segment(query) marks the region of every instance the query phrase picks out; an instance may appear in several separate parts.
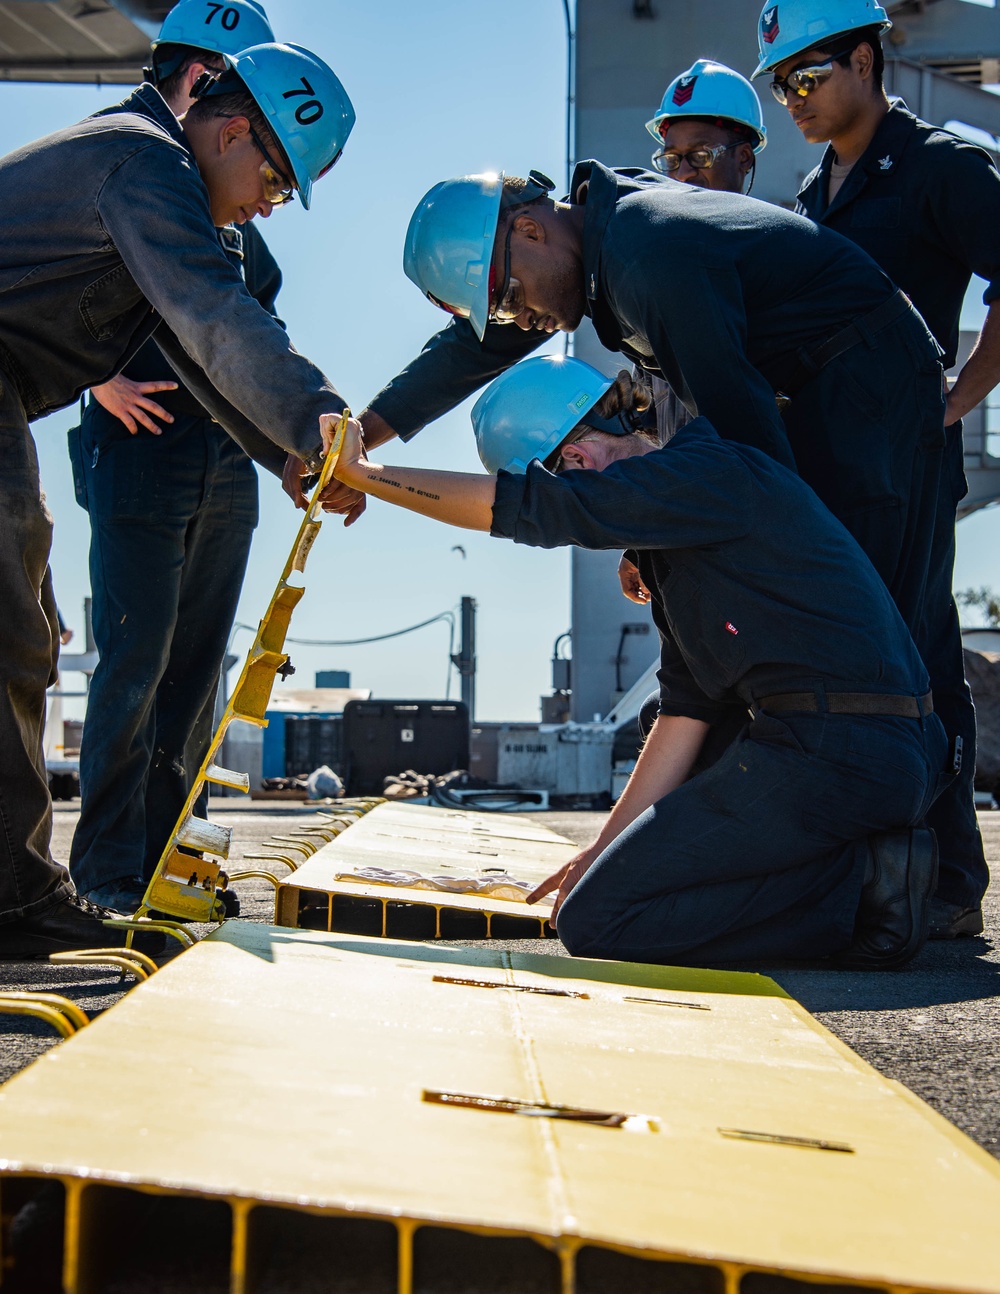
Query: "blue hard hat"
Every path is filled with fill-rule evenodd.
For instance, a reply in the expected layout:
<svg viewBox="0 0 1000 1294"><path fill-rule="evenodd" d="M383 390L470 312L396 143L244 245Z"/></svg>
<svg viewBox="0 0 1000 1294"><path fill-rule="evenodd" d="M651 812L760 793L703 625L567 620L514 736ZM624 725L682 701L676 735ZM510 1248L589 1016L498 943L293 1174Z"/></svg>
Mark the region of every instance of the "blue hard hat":
<svg viewBox="0 0 1000 1294"><path fill-rule="evenodd" d="M183 54L167 59L157 57L158 47L165 45L183 45L224 55L233 55L250 46L274 41L274 34L264 8L254 0L225 0L224 4L212 0L181 0L168 13L157 36L152 42L152 81L157 85L179 68Z"/></svg>
<svg viewBox="0 0 1000 1294"><path fill-rule="evenodd" d="M857 29L878 25L883 32L892 26L885 9L875 0L780 0L774 4L765 4L758 22L759 63L751 79L759 77L790 57L815 47L823 47L832 38Z"/></svg>
<svg viewBox="0 0 1000 1294"><path fill-rule="evenodd" d="M467 318L481 341L489 320L492 256L500 214L505 205L504 172L457 177L435 185L419 202L411 217L405 239L403 265L405 274L433 303L451 314ZM552 191L554 184L539 172L531 171L524 190L507 200L510 204L529 202Z"/></svg>
<svg viewBox="0 0 1000 1294"><path fill-rule="evenodd" d="M748 127L758 137L753 152L759 153L766 145L766 133L760 101L750 82L736 71L720 63L705 59L697 61L686 71L672 81L665 91L657 113L646 125L647 130L659 143L662 139L661 128L665 122L686 118L720 118Z"/></svg>
<svg viewBox="0 0 1000 1294"><path fill-rule="evenodd" d="M288 160L302 205L309 210L312 184L336 164L357 118L350 99L336 75L319 57L298 45L269 43L256 45L227 57L228 71L195 87L193 92L197 98L230 92L241 81L256 102Z"/></svg>
<svg viewBox="0 0 1000 1294"><path fill-rule="evenodd" d="M479 455L488 472L494 475L501 470L523 473L533 459L545 460L582 419L613 434L629 434L636 428L617 419L606 420L589 413L615 381L583 361L571 357L548 355L522 360L492 382L476 402L471 414Z"/></svg>

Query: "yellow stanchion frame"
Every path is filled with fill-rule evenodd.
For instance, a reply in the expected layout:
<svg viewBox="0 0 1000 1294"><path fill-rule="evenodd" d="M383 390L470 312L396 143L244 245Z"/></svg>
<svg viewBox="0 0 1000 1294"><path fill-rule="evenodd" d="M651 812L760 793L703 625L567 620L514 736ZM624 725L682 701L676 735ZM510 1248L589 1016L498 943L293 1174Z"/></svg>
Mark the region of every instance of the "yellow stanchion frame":
<svg viewBox="0 0 1000 1294"><path fill-rule="evenodd" d="M231 830L195 816L194 807L206 784L216 784L249 792L249 778L215 762L229 726L235 720L267 727L265 714L276 675L283 670L289 659L283 648L292 613L305 591L303 583L294 581L303 571L322 524L321 495L331 477L343 443L350 411L344 410L299 531L241 672L177 822L167 842L148 887L137 918L156 910L190 922L223 921L226 908L215 892L228 886L228 877L222 866L229 853Z"/></svg>

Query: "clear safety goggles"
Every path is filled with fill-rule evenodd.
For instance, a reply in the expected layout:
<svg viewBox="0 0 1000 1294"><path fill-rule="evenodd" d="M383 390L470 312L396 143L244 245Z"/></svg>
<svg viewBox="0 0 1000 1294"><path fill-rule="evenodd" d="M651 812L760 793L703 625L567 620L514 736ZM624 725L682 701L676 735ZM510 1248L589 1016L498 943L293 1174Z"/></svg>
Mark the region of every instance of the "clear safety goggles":
<svg viewBox="0 0 1000 1294"><path fill-rule="evenodd" d="M272 206L282 206L294 200L295 192L295 185L288 180L273 160L256 131L250 125L250 133L254 143L265 159L260 168L264 199Z"/></svg>
<svg viewBox="0 0 1000 1294"><path fill-rule="evenodd" d="M712 148L700 147L685 152L663 149L653 155L652 162L656 170L665 174L673 174L678 171L685 160L693 170L707 170L712 168L720 156L731 149L739 147L743 141L737 141L733 143Z"/></svg>
<svg viewBox="0 0 1000 1294"><path fill-rule="evenodd" d="M835 63L843 65L848 61L856 45L849 49L833 55L822 62L798 68L789 73L785 78L774 77L770 84L772 94L779 104L787 107L790 92L800 97L806 97L827 81L832 76Z"/></svg>

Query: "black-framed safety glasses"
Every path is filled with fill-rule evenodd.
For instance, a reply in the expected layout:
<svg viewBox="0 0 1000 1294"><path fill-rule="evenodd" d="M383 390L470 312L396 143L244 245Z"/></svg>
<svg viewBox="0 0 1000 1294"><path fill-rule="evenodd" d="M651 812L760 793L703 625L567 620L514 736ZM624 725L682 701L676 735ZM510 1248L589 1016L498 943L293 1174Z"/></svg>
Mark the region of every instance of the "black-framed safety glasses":
<svg viewBox="0 0 1000 1294"><path fill-rule="evenodd" d="M281 206L293 201L295 196L295 186L276 164L251 123L249 129L253 142L265 159L260 168L260 174L263 186L265 200L272 206Z"/></svg>
<svg viewBox="0 0 1000 1294"><path fill-rule="evenodd" d="M494 294L493 287L495 271L492 267L490 272L491 284L490 298L491 302L489 317L490 321L499 324L512 324L526 307L523 286L518 278L512 278L510 272L510 251L512 235L514 230L514 220L510 221L506 235L504 249L504 274L498 291Z"/></svg>

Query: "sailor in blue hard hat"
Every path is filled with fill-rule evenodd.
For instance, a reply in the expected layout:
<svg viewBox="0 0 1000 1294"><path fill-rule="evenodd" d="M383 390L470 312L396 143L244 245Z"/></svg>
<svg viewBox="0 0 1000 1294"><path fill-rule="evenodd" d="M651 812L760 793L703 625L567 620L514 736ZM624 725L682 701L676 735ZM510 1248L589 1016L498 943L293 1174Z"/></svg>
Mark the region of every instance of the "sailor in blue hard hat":
<svg viewBox="0 0 1000 1294"><path fill-rule="evenodd" d="M297 45L260 44L226 58L227 70L217 77L207 76L192 91L198 101L185 117L185 129L191 139L191 125L198 131L192 141L213 205L213 214L226 216L219 223L242 222L296 197L309 210L313 183L329 172L339 159L355 121L355 111L339 79L325 63L309 51ZM249 117L247 130L240 132L239 147L255 150L266 210L259 205L242 205L235 192L227 193L228 210L216 210L212 187L229 189L233 172L220 147L218 159L208 131L207 148L199 152L202 123L226 118L228 96L250 94L259 112L256 123Z"/></svg>
<svg viewBox="0 0 1000 1294"><path fill-rule="evenodd" d="M773 71L786 61L814 49L832 49L842 41L847 44L852 33L871 29L876 36L893 26L887 12L877 0L824 0L819 5L813 0L780 0L763 5L758 22L758 45L759 61L752 80Z"/></svg>
<svg viewBox="0 0 1000 1294"><path fill-rule="evenodd" d="M1000 383L1000 178L993 156L978 146L912 114L902 100L888 98L883 83L884 60L880 39L890 24L884 9L870 0L783 0L765 7L758 24L759 75L771 74L771 89L807 141L827 146L799 190L797 210L862 247L912 300L942 350L945 370L956 365L963 304L973 275L985 281L986 323L946 396L943 488L932 525L934 549L926 580L927 618L938 630L922 648L931 675L938 711L951 735L962 740L963 771L932 809L930 821L941 841L940 886L932 911L932 938L975 936L984 929L981 902L989 877L974 802L976 727L973 702L964 674L959 616L952 595L956 509L965 491L962 419Z"/></svg>
<svg viewBox="0 0 1000 1294"><path fill-rule="evenodd" d="M152 339L108 382L96 384L69 441L77 499L89 516L93 632L100 659L90 683L80 761L80 814L70 850L69 869L79 892L93 902L129 915L136 910L203 759L213 728L214 696L240 594L259 508L255 464L180 380ZM252 0L181 0L167 16L154 43L147 77L178 119L195 103L190 92L203 74L225 72L225 56L275 38L263 9ZM242 275L249 294L273 316L283 276L254 220L218 231L223 251ZM141 516L122 502L148 492L151 468L156 472L158 497L170 504ZM114 457L114 488L108 488L107 454ZM228 890L219 892L231 916L234 904ZM131 631L119 631L124 608Z"/></svg>
<svg viewBox="0 0 1000 1294"><path fill-rule="evenodd" d="M197 58L203 67L223 71L223 56L235 54L253 45L274 41L274 34L264 8L254 0L226 0L225 5L212 0L180 0L166 16L157 36L151 43L151 65L146 71L147 79L167 97L177 84L176 78Z"/></svg>
<svg viewBox="0 0 1000 1294"><path fill-rule="evenodd" d="M538 459L554 470L563 462L570 462L584 450L581 443L594 430L618 438L640 435L647 444L658 444L654 428L640 415L649 405L648 397L626 411L606 418L596 410L616 381L580 360L563 356L548 355L525 359L492 382L473 407L471 416L479 457L489 473L525 471L529 463Z"/></svg>
<svg viewBox="0 0 1000 1294"><path fill-rule="evenodd" d="M578 360L528 359L495 380L476 407L477 434L497 473L487 476L370 463L362 452L359 423L351 422L334 472L344 484L430 518L534 547L635 548L660 638L659 713L627 785L596 840L535 889L529 901L557 891L552 920L573 955L678 964L781 957L828 957L858 969L890 969L906 963L924 944L936 856L933 834L919 824L940 783L946 740L927 691L926 671L888 592L859 547L801 480L758 449L721 439L703 416L682 429L665 448L633 426L648 397L625 371L612 381ZM712 721L734 707L744 714L740 737L712 767L691 776ZM324 419L325 438L336 420Z"/></svg>
<svg viewBox="0 0 1000 1294"><path fill-rule="evenodd" d="M282 326L260 305L219 243L219 227L270 215L274 207L296 198L308 207L313 184L337 161L355 117L342 83L320 57L300 47L263 43L226 57L227 69L191 88L197 101L180 120L153 85L142 85L120 104L0 157L0 180L6 197L0 209L0 438L17 470L0 473L0 602L6 614L0 664L0 747L3 751L5 849L0 850L0 958L33 957L107 941L100 910L79 902L69 877L50 855L51 807L40 743L29 738L42 730L57 625L47 568L52 522L40 487L29 423L75 402L81 391L109 380L152 335L176 372L208 412L259 462L281 476L289 450L314 467L321 458L320 414L343 411L344 402L327 376L292 347ZM141 487L116 494L121 515L145 518L170 505L153 463ZM118 484L113 446L96 445L100 481L114 492ZM127 611L114 617L115 632L132 633Z"/></svg>
<svg viewBox="0 0 1000 1294"><path fill-rule="evenodd" d="M651 158L654 168L680 181L731 192L742 192L748 175L752 178L756 156L766 145L766 134L760 101L752 85L736 71L712 60L700 59L670 83L653 118L645 126L660 146Z"/></svg>

